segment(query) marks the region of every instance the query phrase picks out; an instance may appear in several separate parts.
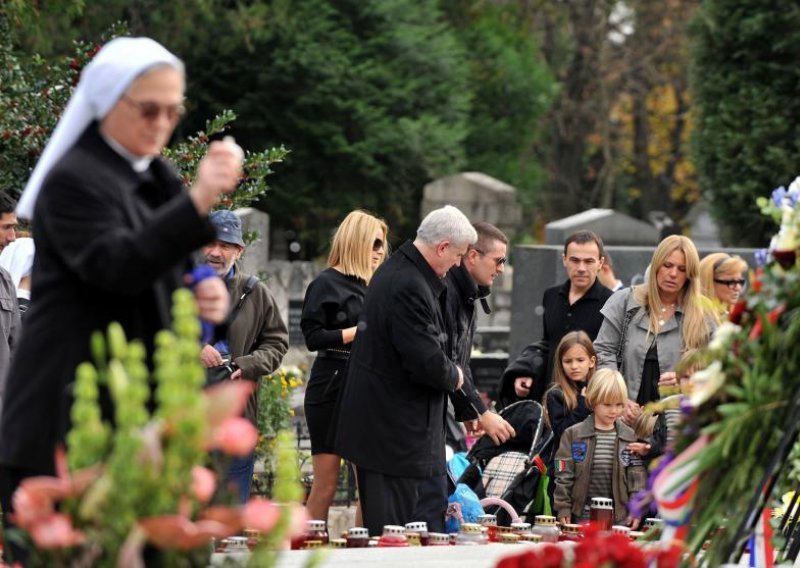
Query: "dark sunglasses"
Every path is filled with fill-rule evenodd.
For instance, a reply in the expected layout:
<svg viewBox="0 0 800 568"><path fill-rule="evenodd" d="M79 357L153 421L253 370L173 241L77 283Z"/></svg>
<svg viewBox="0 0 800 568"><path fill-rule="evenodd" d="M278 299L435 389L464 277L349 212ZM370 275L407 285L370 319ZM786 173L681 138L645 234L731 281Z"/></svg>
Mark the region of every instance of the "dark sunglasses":
<svg viewBox="0 0 800 568"><path fill-rule="evenodd" d="M137 101L124 94L121 98L138 110L141 117L148 121L155 121L163 112L169 121L178 121L185 113L185 106L181 103L170 105L163 105L150 101Z"/></svg>
<svg viewBox="0 0 800 568"><path fill-rule="evenodd" d="M384 241L381 239L375 239L372 248L373 252L377 252L384 249Z"/></svg>
<svg viewBox="0 0 800 568"><path fill-rule="evenodd" d="M503 257L496 258L492 258L496 264L497 268L498 267L505 264L508 260L506 256L501 256ZM487 254L479 249L473 247L477 252L483 256L487 256Z"/></svg>
<svg viewBox="0 0 800 568"><path fill-rule="evenodd" d="M714 281L715 283L725 285L732 290L736 286L744 287L746 284L746 279L734 279L730 280L716 279L715 277Z"/></svg>

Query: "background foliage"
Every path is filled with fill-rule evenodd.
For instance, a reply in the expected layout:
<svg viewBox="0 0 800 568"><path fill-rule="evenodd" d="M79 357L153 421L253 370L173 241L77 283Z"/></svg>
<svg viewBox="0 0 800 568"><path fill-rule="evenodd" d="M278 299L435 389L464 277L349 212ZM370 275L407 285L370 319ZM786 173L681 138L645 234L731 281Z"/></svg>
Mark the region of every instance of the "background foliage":
<svg viewBox="0 0 800 568"><path fill-rule="evenodd" d="M797 66L800 41L800 6L793 4L781 5L755 0L709 0L704 2L694 28L697 38L694 51L695 67L694 76L695 104L694 108L698 123L694 139L694 148L703 189L707 192L720 219L724 221L729 241L752 246L764 246L769 236L769 221L759 215L755 199L778 180L792 178L796 171L800 147L800 101L796 95L800 71Z"/></svg>
<svg viewBox="0 0 800 568"><path fill-rule="evenodd" d="M280 243L287 229L303 244L299 257L312 258L324 252L331 230L354 207L368 208L389 220L396 242L414 234L423 186L434 178L477 169L518 187L525 212L521 238L535 239L543 223L592 207L612 207L646 220L652 211L663 211L686 229L693 204L709 200L726 228L726 244L761 244L767 235L751 198L770 178L787 177L798 153L793 88L797 81L795 38L799 8L748 0L691 0L490 0L175 0L166 4L149 0L106 0L88 3L77 0L13 0L0 7L4 61L0 105L0 138L10 123L14 143L2 147L3 181L13 192L33 158L28 137L47 137L47 119L56 116L59 102L42 99L39 80L47 69L53 81L65 81L69 74L62 60L76 38L94 43L113 22L124 19L133 34L154 36L187 62L190 112L178 132L179 139L204 128L206 118L230 108L239 118L230 130L245 148L256 150L286 144L292 151L272 178L275 189L256 204L272 215L273 241ZM32 74L30 108L44 116L21 140L20 116L8 96L20 96L12 78L13 58Z"/></svg>

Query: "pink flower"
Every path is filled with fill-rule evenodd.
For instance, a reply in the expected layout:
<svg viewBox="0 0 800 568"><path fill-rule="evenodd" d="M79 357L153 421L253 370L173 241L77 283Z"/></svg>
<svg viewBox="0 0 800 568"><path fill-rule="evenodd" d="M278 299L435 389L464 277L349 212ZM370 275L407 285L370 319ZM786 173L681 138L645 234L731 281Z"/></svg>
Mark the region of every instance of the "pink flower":
<svg viewBox="0 0 800 568"><path fill-rule="evenodd" d="M251 422L244 418L238 417L227 419L212 431L212 447L221 449L224 453L235 456L242 457L247 456L254 448L258 440L258 432Z"/></svg>
<svg viewBox="0 0 800 568"><path fill-rule="evenodd" d="M231 528L232 531L237 532L243 528L242 513L242 509L238 507L215 506L211 506L200 513L200 519L203 520L215 521Z"/></svg>
<svg viewBox="0 0 800 568"><path fill-rule="evenodd" d="M158 548L169 549L191 550L207 544L213 538L225 538L235 534L236 529L214 520L204 520L193 522L183 515L166 515L139 520L139 525L147 536L148 540Z"/></svg>
<svg viewBox="0 0 800 568"><path fill-rule="evenodd" d="M51 525L59 530L62 522L59 517L55 522L51 518L54 511L54 503L69 497L83 493L89 485L95 481L102 471L99 467L88 468L75 472L74 476L69 475L66 465L66 457L62 447L56 450L55 460L58 477L50 476L37 476L24 479L16 490L12 498L14 512L12 517L14 522L23 529L30 531L38 526L40 532L48 530Z"/></svg>
<svg viewBox="0 0 800 568"><path fill-rule="evenodd" d="M304 533L309 516L305 507L297 503L291 503L280 506L284 514L289 514L289 526L287 534L282 546L285 550L291 547L291 539Z"/></svg>
<svg viewBox="0 0 800 568"><path fill-rule="evenodd" d="M43 496L53 501L59 501L69 496L73 493L73 488L70 480L57 477L45 476L36 476L23 479L18 488L25 488L28 492Z"/></svg>
<svg viewBox="0 0 800 568"><path fill-rule="evenodd" d="M207 422L212 430L218 427L227 419L241 416L247 402L255 387L255 383L248 381L224 381L204 391L207 402Z"/></svg>
<svg viewBox="0 0 800 568"><path fill-rule="evenodd" d="M256 530L262 533L267 533L272 530L280 518L281 512L280 507L276 504L264 498L256 497L250 500L245 506L242 515L242 519L243 525L247 528Z"/></svg>
<svg viewBox="0 0 800 568"><path fill-rule="evenodd" d="M192 491L196 498L201 502L206 502L210 500L214 493L216 486L216 478L214 472L205 467L197 466L192 467Z"/></svg>
<svg viewBox="0 0 800 568"><path fill-rule="evenodd" d="M14 512L13 517L14 522L22 528L27 530L36 523L40 522L51 515L54 511L53 502L52 498L44 492L31 489L23 483L15 492L12 499Z"/></svg>
<svg viewBox="0 0 800 568"><path fill-rule="evenodd" d="M85 539L83 533L74 529L72 523L71 519L68 515L60 513L54 513L49 516L35 523L30 528L30 534L36 546L42 549L65 548L74 546L83 543Z"/></svg>

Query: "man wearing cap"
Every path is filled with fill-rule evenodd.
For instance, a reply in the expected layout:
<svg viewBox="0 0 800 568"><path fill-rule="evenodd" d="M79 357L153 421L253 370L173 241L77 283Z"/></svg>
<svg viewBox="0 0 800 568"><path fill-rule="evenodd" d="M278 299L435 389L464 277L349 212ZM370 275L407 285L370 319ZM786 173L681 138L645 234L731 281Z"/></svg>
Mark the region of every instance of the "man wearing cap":
<svg viewBox="0 0 800 568"><path fill-rule="evenodd" d="M148 38L116 38L103 47L88 64L20 198L16 215L34 222L36 251L32 275L32 301L7 379L0 430L0 503L6 523L13 511L12 494L25 477L55 474L55 451L68 432L72 385L78 363L91 360L90 337L96 331L105 332L111 322L119 322L128 338L140 340L151 356L157 331L171 326L171 300L173 291L183 285L191 264L191 254L216 237L207 215L222 194L234 191L241 175L242 150L230 142L213 142L198 166L197 176L188 191L173 169L160 155L182 115L185 81L183 62L158 43ZM194 290L200 315L213 324L224 321L230 302L222 280L211 276L196 283ZM100 396L106 418L112 411L108 396Z"/></svg>
<svg viewBox="0 0 800 568"><path fill-rule="evenodd" d="M216 232L217 239L202 249L204 259L226 283L231 296L232 311L230 317L227 337L213 344L204 345L200 359L210 373L222 370L229 380L247 380L255 382L257 386L261 377L271 373L278 368L288 348L288 331L271 292L263 282L242 272L236 262L241 256L245 248L240 220L237 215L227 209L212 212L209 218ZM226 480L234 485L242 503L246 502L249 496L255 458L252 452L248 457L233 459ZM244 415L255 425L257 421L257 400L258 388L255 389L248 402Z"/></svg>

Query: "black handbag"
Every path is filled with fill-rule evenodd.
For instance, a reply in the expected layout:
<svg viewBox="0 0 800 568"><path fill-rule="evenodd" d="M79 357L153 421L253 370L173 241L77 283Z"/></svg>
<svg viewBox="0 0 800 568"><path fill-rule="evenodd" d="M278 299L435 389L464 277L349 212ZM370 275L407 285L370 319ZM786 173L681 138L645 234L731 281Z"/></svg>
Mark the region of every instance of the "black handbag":
<svg viewBox="0 0 800 568"><path fill-rule="evenodd" d="M624 367L624 351L626 346L628 329L632 319L639 309L637 306L626 311L625 313L616 353L617 370L624 376L623 365Z"/></svg>
<svg viewBox="0 0 800 568"><path fill-rule="evenodd" d="M209 387L223 381L229 380L231 376L239 367L233 362L231 354L227 353L221 353L223 360L223 364L218 366L212 367L206 369L206 378L205 387ZM254 276L250 276L244 286L242 294L226 320L229 326L236 318L247 295L254 289L259 280Z"/></svg>

